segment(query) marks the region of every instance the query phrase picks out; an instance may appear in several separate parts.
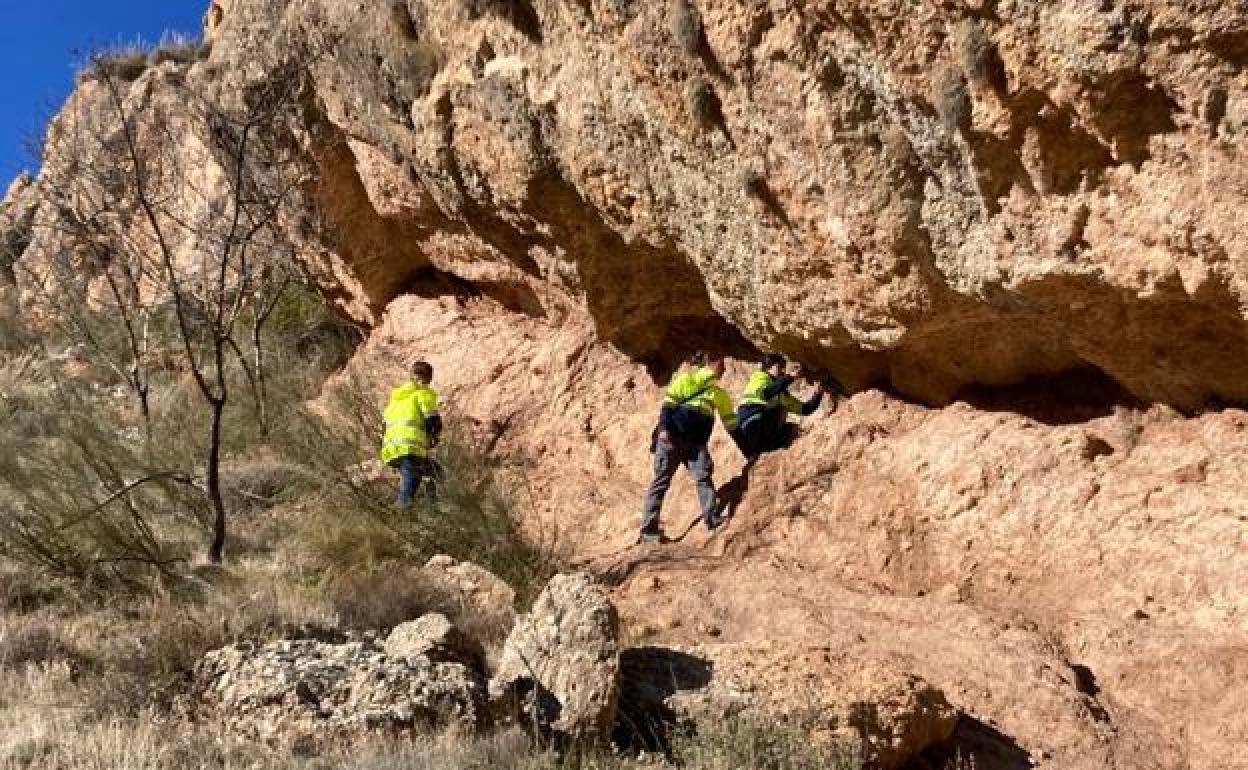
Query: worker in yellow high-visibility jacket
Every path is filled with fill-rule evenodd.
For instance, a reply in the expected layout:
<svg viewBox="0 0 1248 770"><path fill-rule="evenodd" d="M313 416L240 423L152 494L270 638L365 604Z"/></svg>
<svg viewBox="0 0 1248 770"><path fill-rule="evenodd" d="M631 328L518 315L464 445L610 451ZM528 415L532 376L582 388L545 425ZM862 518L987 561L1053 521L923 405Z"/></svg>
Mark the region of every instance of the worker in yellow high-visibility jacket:
<svg viewBox="0 0 1248 770"><path fill-rule="evenodd" d="M694 479L705 525L713 531L723 522L716 508L716 491L712 480L713 463L708 444L714 425L714 417L718 414L726 429L731 431L735 428L736 418L731 398L717 382L724 372L724 363L721 358L698 354L692 361L693 365L677 373L666 389L658 425L652 442L654 477L646 493L641 524L640 543L658 543L664 540L659 524L660 510L677 468L683 464Z"/></svg>
<svg viewBox="0 0 1248 770"><path fill-rule="evenodd" d="M400 507L408 507L422 483L427 485L430 498L436 493L436 484L440 474L440 469L429 453L438 443L442 429L438 395L430 386L433 378L433 367L425 361L417 361L410 368L411 380L393 389L384 412L385 430L380 455L383 462L398 469L400 474L400 485L397 502Z"/></svg>
<svg viewBox="0 0 1248 770"><path fill-rule="evenodd" d="M734 437L746 458L753 462L760 454L788 447L796 434L796 426L788 422L788 414L807 416L815 413L830 387L820 382L809 399L802 401L790 394L788 390L796 378L787 374L787 360L777 352L765 355L758 368L749 378L737 410L737 428Z"/></svg>

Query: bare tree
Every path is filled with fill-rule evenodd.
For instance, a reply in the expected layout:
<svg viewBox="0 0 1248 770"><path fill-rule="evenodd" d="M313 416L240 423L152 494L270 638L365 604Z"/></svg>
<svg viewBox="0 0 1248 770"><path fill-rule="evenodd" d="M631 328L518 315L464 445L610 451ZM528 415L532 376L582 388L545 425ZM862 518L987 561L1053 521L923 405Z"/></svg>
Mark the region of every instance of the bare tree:
<svg viewBox="0 0 1248 770"><path fill-rule="evenodd" d="M93 114L74 120L48 147L60 165L46 191L51 214L41 226L53 232L60 249L27 284L45 298L76 336L96 348L104 348L83 298L102 285L107 313L124 340L122 359L109 361L134 391L150 435L149 377L154 341L149 331L162 308L170 308L172 329L163 337L177 347L184 368L207 411L201 488L211 508L209 561L222 560L227 538L227 512L221 489L224 417L233 403L232 384L239 373L250 387L260 431L267 430L264 335L266 325L295 274L296 247L286 233L289 220L306 218L308 191L314 175L294 134L310 60L298 47L290 47L251 81L225 83L211 77L191 77L185 68L166 68L135 84L100 56L92 62Z"/></svg>

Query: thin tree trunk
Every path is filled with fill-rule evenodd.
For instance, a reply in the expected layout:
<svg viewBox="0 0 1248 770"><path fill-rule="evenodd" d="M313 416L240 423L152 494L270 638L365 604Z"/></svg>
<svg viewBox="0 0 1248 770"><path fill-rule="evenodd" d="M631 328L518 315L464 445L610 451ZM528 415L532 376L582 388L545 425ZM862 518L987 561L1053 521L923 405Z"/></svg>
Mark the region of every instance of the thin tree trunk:
<svg viewBox="0 0 1248 770"><path fill-rule="evenodd" d="M223 558L226 539L226 512L220 486L221 425L225 404L224 400L213 400L211 407L211 424L205 480L206 491L214 512L213 536L208 555L209 561L213 564L220 564Z"/></svg>
<svg viewBox="0 0 1248 770"><path fill-rule="evenodd" d="M153 434L151 420L151 413L149 395L149 388L147 384L140 381L136 373L133 384L136 396L139 403L141 416L144 428L145 444L145 450L150 451L152 447Z"/></svg>
<svg viewBox="0 0 1248 770"><path fill-rule="evenodd" d="M268 434L267 403L267 394L263 350L261 346L262 336L262 329L266 316L258 316L252 326L252 333L255 358L254 364L259 403L259 418L261 435L267 438Z"/></svg>

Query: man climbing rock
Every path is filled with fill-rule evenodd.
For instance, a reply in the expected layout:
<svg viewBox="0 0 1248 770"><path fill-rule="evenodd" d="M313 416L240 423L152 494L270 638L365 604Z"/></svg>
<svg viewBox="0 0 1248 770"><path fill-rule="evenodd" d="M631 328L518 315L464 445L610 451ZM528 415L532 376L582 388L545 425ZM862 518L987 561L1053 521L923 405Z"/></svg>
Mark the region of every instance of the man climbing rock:
<svg viewBox="0 0 1248 770"><path fill-rule="evenodd" d="M431 449L437 446L442 428L438 395L430 386L433 376L433 367L425 361L417 361L410 368L411 380L393 389L384 412L385 430L380 456L384 463L399 470L400 486L397 501L398 507L408 507L422 483L426 486L426 493L431 499L436 493L436 484L441 470L429 454Z"/></svg>
<svg viewBox="0 0 1248 770"><path fill-rule="evenodd" d="M708 529L713 530L722 523L716 511L716 491L712 480L713 464L708 445L717 412L727 430L735 429L736 419L731 398L717 382L724 372L724 361L719 357L697 354L691 361L691 365L678 373L668 385L652 443L654 476L646 494L642 519L640 543L662 543L663 536L659 526L660 510L677 468L682 463L695 482L703 519Z"/></svg>
<svg viewBox="0 0 1248 770"><path fill-rule="evenodd" d="M806 401L801 401L787 391L796 378L786 374L787 362L783 355L772 353L764 357L758 370L749 378L737 411L737 428L733 436L748 461L753 461L763 453L785 448L793 441L797 427L787 421L788 414L807 416L814 413L820 406L828 387L821 383L817 384L814 394Z"/></svg>

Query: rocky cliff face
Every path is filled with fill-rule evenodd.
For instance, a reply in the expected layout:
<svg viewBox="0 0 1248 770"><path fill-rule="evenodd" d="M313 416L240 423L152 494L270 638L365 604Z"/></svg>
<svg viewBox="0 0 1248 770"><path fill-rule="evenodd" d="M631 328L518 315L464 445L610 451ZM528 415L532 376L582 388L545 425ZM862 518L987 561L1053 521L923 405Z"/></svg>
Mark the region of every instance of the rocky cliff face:
<svg viewBox="0 0 1248 770"><path fill-rule="evenodd" d="M886 384L908 397L945 404L966 385L1000 385L1073 369L1101 373L1138 398L1187 408L1248 398L1237 354L1245 339L1243 241L1233 216L1246 194L1242 162L1248 21L1242 4L1187 2L944 3L652 2L266 2L216 2L209 15L222 64L240 65L280 24L323 42L327 55L314 74L316 92L342 143L322 151L326 177L336 182L326 201L350 235L338 257L360 282L350 297L351 313L374 322L390 300L431 270L446 273L531 315L589 317L597 337L638 358L660 358L675 344L722 340L787 351L859 385Z"/></svg>
<svg viewBox="0 0 1248 770"><path fill-rule="evenodd" d="M694 645L710 640L825 666L886 654L943 691L967 716L966 740L987 767L1233 767L1248 739L1248 605L1238 590L1248 573L1243 466L1248 454L1244 350L1248 241L1235 225L1248 193L1242 158L1248 110L1248 5L1197 0L924 3L569 0L350 2L339 0L215 0L205 17L213 53L186 76L244 83L285 38L312 48L306 152L320 167L319 201L332 234L308 265L346 312L374 330L355 361L383 388L413 356L429 357L454 415L473 421L532 494L531 530L558 533L571 554L613 578L625 623L637 633ZM649 462L645 448L662 378L693 347L713 347L742 358L775 348L842 379L857 393L831 417L815 418L793 450L744 474L728 442L713 445L738 518L715 540L697 532L661 552L629 546ZM691 492L679 483L669 498L669 530L692 517ZM729 373L733 387L745 381L744 362Z"/></svg>

